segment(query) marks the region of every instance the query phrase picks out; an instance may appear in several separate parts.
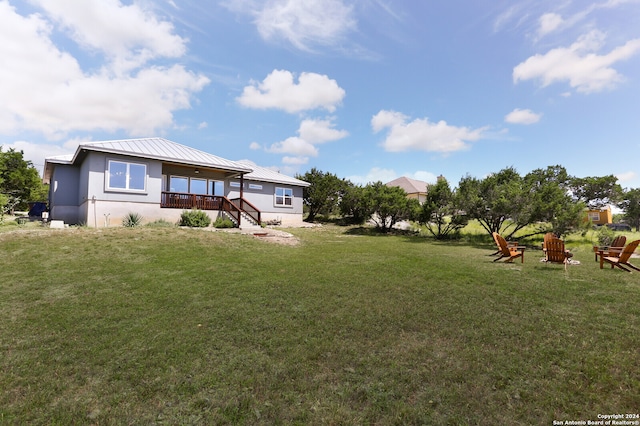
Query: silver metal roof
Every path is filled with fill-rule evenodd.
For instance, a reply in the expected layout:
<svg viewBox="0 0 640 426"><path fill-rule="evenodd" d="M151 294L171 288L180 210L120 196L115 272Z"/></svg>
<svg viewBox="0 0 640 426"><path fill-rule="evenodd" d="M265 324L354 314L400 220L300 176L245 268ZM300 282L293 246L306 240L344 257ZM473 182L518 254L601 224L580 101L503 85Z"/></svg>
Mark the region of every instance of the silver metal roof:
<svg viewBox="0 0 640 426"><path fill-rule="evenodd" d="M285 175L273 170L255 165L254 163L247 161L240 161L238 162L253 169L253 171L243 176L245 180L261 181L266 182L279 183L288 185L305 187L310 186L310 183Z"/></svg>
<svg viewBox="0 0 640 426"><path fill-rule="evenodd" d="M244 173L249 173L252 169L245 166L239 163L162 138L143 138L141 139L118 140L86 143L80 144L74 156L74 160L82 150L87 150L140 157L202 167L208 167Z"/></svg>

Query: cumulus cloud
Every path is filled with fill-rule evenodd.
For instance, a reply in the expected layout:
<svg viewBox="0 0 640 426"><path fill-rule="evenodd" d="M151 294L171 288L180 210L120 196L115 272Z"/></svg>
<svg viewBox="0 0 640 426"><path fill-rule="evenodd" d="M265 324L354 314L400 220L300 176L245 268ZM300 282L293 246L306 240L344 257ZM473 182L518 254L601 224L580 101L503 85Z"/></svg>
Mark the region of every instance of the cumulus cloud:
<svg viewBox="0 0 640 426"><path fill-rule="evenodd" d="M171 25L154 17L137 6L124 6L116 0L101 2L82 2L81 6L67 0L59 2L35 2L43 8L41 13L22 16L6 1L0 1L0 55L3 59L3 65L0 69L0 98L13 101L0 103L0 133L14 133L25 130L39 132L51 140L62 139L72 131L111 131L124 130L131 134L153 133L157 130L173 126L173 111L189 108L192 96L210 82L205 76L191 72L182 65L166 63L159 65L149 62L154 59L176 58L183 54L186 41L173 34ZM86 66L67 49L62 50L56 44L60 36L52 34L57 25L78 48L93 55L93 59L104 60L100 67Z"/></svg>
<svg viewBox="0 0 640 426"><path fill-rule="evenodd" d="M555 13L546 13L540 17L539 21L538 36L542 37L558 29L562 25L564 21L562 17Z"/></svg>
<svg viewBox="0 0 640 426"><path fill-rule="evenodd" d="M343 0L270 0L263 2L234 0L226 2L226 7L237 12L251 15L261 37L268 41L277 41L284 40L300 50L311 51L317 46L337 46L344 42L349 34L357 29L357 23L353 15L353 7L346 5Z"/></svg>
<svg viewBox="0 0 640 426"><path fill-rule="evenodd" d="M326 119L306 119L301 122L298 131L298 136L290 137L280 142L275 143L266 149L267 152L276 153L290 154L298 157L298 160L294 160L290 157L286 157L289 164L293 164L292 161L303 161L301 157L317 156L319 152L315 145L337 140L341 139L347 136L348 132L334 128L334 118L328 118ZM308 159L303 162L306 163Z"/></svg>
<svg viewBox="0 0 640 426"><path fill-rule="evenodd" d="M345 90L340 87L335 80L331 79L327 76L314 73L301 73L296 84L293 73L285 70L274 70L261 82L254 82L250 85L245 87L241 96L236 99L243 106L256 109L280 109L290 113L294 113L321 108L333 112L342 101L345 95Z"/></svg>
<svg viewBox="0 0 640 426"><path fill-rule="evenodd" d="M300 156L294 157L292 157L286 156L282 158L282 163L287 165L296 166L303 165L308 163L309 157Z"/></svg>
<svg viewBox="0 0 640 426"><path fill-rule="evenodd" d="M545 54L537 54L516 66L513 70L513 79L514 83L527 80L539 80L542 86L545 87L557 82L568 82L571 87L582 93L588 94L614 88L618 84L625 78L611 67L617 62L628 59L640 51L640 39L633 39L605 54L600 55L597 53L603 45L605 40L605 33L594 30L582 36L570 46L553 49Z"/></svg>
<svg viewBox="0 0 640 426"><path fill-rule="evenodd" d="M522 124L527 125L537 123L541 118L542 114L535 113L528 109L519 109L517 108L505 116L505 122L513 124Z"/></svg>
<svg viewBox="0 0 640 426"><path fill-rule="evenodd" d="M372 118L371 123L373 130L377 133L384 129L389 129L383 144L385 150L392 152L398 152L412 150L419 150L431 152L441 152L445 153L462 150L468 148L467 142L475 141L483 137L484 128L472 130L466 127L460 127L452 126L443 121L432 123L427 118L410 121L408 117L400 112L382 110Z"/></svg>
<svg viewBox="0 0 640 426"><path fill-rule="evenodd" d="M364 185L380 181L384 183L388 182L398 177L397 173L392 169L386 169L377 167L373 167L366 175L356 175L348 176L346 179L356 184Z"/></svg>
<svg viewBox="0 0 640 426"><path fill-rule="evenodd" d="M632 171L628 171L630 172L621 173L616 175L616 176L620 182L627 182L635 180L637 176L638 176L636 172Z"/></svg>
<svg viewBox="0 0 640 426"><path fill-rule="evenodd" d="M262 146L256 142L252 142L249 147L252 150L258 150L262 148Z"/></svg>

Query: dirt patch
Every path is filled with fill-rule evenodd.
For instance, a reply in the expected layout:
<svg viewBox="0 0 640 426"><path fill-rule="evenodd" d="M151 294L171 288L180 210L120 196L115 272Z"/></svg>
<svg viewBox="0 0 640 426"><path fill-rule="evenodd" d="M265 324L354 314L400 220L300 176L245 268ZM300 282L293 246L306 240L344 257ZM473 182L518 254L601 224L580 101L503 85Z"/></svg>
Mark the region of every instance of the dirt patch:
<svg viewBox="0 0 640 426"><path fill-rule="evenodd" d="M298 238L291 234L286 232L267 228L262 230L250 232L254 237L267 242L285 245L294 246L298 245L300 242Z"/></svg>

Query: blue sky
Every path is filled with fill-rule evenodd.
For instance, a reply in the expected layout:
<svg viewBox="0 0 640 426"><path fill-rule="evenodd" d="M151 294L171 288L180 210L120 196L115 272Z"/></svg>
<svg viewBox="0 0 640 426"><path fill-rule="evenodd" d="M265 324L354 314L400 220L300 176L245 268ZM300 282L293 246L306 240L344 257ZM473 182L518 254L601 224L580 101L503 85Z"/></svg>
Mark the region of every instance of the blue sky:
<svg viewBox="0 0 640 426"><path fill-rule="evenodd" d="M404 175L429 182L443 174L454 187L464 175L480 177L512 165L523 175L534 169L560 164L576 177L616 175L624 188L640 188L640 0L625 0L422 1L360 0L152 0L130 1L106 0L0 0L0 146L22 150L39 169L47 156L73 153L79 142L159 136L233 160L248 160L292 175L316 168L362 184L379 180L385 182Z"/></svg>

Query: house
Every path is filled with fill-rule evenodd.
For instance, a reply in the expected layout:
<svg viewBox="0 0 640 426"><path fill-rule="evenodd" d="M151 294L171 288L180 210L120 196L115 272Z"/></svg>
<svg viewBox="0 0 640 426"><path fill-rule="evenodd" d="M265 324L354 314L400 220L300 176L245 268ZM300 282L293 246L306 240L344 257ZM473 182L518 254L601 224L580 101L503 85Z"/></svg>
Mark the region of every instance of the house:
<svg viewBox="0 0 640 426"><path fill-rule="evenodd" d="M586 210L586 217L592 224L599 225L603 225L612 223L613 217L611 208L612 207L608 206L601 209L590 209Z"/></svg>
<svg viewBox="0 0 640 426"><path fill-rule="evenodd" d="M400 187L407 193L407 197L417 199L421 204L425 202L428 189L428 183L426 182L413 179L404 176L386 183L386 186L393 187Z"/></svg>
<svg viewBox="0 0 640 426"><path fill-rule="evenodd" d="M63 156L45 158L43 181L50 184L49 205L49 219L74 224L82 223L93 227L119 225L128 213L139 213L146 223L161 219L177 223L183 210L202 209L214 220L220 217L228 217L239 227L256 226L268 222L276 222L289 226L301 225L303 212L303 190L309 183L245 162L232 161L162 138L144 138L84 143L79 145L74 154Z"/></svg>

